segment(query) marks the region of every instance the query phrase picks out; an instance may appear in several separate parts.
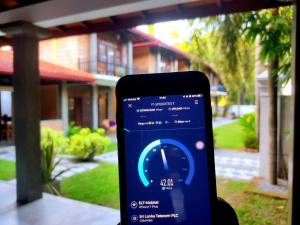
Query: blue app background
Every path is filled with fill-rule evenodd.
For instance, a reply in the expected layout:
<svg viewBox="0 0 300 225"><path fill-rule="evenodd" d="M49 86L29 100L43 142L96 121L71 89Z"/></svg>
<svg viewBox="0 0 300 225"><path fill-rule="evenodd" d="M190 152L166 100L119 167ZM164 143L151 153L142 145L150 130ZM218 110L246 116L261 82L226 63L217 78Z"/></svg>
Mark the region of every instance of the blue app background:
<svg viewBox="0 0 300 225"><path fill-rule="evenodd" d="M205 131L204 98L201 94L196 94L192 95L148 96L147 97L123 98L124 122L126 178L128 224L175 225L210 225L210 206L207 155ZM163 140L172 140L165 144ZM189 175L191 179L187 182Z"/></svg>

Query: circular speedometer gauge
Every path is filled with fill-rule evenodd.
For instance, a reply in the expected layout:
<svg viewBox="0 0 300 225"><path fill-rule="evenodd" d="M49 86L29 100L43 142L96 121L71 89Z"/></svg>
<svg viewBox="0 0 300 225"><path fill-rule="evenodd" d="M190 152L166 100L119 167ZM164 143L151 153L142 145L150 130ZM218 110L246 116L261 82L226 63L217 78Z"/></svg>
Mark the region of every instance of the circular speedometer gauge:
<svg viewBox="0 0 300 225"><path fill-rule="evenodd" d="M181 185L190 185L194 176L195 169L194 160L188 148L183 144L173 139L159 139L152 142L145 147L142 152L139 158L138 165L138 172L140 179L142 183L145 187L159 187L163 190L172 190L174 186Z"/></svg>

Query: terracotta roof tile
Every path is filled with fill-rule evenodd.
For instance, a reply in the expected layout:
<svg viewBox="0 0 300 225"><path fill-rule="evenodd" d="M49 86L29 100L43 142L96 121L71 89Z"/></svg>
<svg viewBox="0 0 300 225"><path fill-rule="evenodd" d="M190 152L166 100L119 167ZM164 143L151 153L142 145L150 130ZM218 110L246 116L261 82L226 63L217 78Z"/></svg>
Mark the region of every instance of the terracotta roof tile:
<svg viewBox="0 0 300 225"><path fill-rule="evenodd" d="M41 78L48 79L73 81L82 82L94 82L96 79L95 75L82 71L70 69L62 66L50 63L44 61L40 61L39 64ZM1 51L0 49L0 73L10 75L13 73L13 55L12 51Z"/></svg>

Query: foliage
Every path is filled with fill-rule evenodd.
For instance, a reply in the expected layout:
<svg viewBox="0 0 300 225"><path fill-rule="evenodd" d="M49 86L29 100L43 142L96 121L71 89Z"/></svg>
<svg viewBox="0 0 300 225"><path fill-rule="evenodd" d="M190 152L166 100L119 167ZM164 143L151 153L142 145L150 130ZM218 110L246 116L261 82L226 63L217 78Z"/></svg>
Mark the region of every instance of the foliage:
<svg viewBox="0 0 300 225"><path fill-rule="evenodd" d="M116 165L103 163L94 169L67 178L61 181L61 191L63 196L66 197L82 201L114 208L119 208L119 193L118 170L118 166Z"/></svg>
<svg viewBox="0 0 300 225"><path fill-rule="evenodd" d="M98 129L94 129L93 132L95 132L102 136L105 135L105 129L101 128L96 128Z"/></svg>
<svg viewBox="0 0 300 225"><path fill-rule="evenodd" d="M192 62L193 68L204 71L204 64L209 64L218 76L225 87L228 95L227 104L233 104L241 100L245 103L254 103L254 75L255 45L251 43L246 42L242 30L239 29L242 25L244 21L244 14L232 14L230 15L224 15L198 20L198 19L191 21L191 27L197 27L193 29L193 33L190 40L186 42L183 47L184 48L191 53L196 56ZM198 24L204 24L201 28Z"/></svg>
<svg viewBox="0 0 300 225"><path fill-rule="evenodd" d="M0 180L10 180L15 178L16 174L16 166L14 162L9 161L0 159Z"/></svg>
<svg viewBox="0 0 300 225"><path fill-rule="evenodd" d="M233 123L227 124L214 128L215 148L219 148L236 150L240 150L244 149L244 142L243 144L244 134L243 129L239 122L238 121L234 121Z"/></svg>
<svg viewBox="0 0 300 225"><path fill-rule="evenodd" d="M68 128L67 132L67 136L70 137L74 135L79 133L80 129L80 127L75 125L75 123L73 122L71 122Z"/></svg>
<svg viewBox="0 0 300 225"><path fill-rule="evenodd" d="M238 120L243 128L245 134L244 137L244 143L245 147L250 148L257 149L258 147L258 143L256 135L256 121L255 114L247 114L243 116Z"/></svg>
<svg viewBox="0 0 300 225"><path fill-rule="evenodd" d="M274 60L278 58L280 63L278 68L276 68L275 74L281 73L281 74L285 75L284 81L288 81L290 77L291 71L291 43L292 21L292 7L282 7L277 9L265 10L258 11L247 14L247 22L245 30L246 38L247 42L253 42L259 38L260 52L260 58L262 62L269 60Z"/></svg>
<svg viewBox="0 0 300 225"><path fill-rule="evenodd" d="M107 147L110 141L109 138L105 137L102 136L103 132L101 129L97 129L96 132L92 132L89 128L81 128L78 134L75 134L70 137L69 145L67 149L67 153L69 153L73 154L77 156L79 160L85 161L89 161L93 160L93 159L96 154L100 154L104 152Z"/></svg>
<svg viewBox="0 0 300 225"><path fill-rule="evenodd" d="M60 163L61 159L57 160L56 158L57 154L63 150L67 145L67 140L64 136L62 132L57 132L49 128L42 128L41 133L41 140L42 162L42 178L43 182L53 194L59 194L58 190L54 187L53 183L57 177L64 173L67 170L63 170L54 176L53 177L53 172L59 163Z"/></svg>

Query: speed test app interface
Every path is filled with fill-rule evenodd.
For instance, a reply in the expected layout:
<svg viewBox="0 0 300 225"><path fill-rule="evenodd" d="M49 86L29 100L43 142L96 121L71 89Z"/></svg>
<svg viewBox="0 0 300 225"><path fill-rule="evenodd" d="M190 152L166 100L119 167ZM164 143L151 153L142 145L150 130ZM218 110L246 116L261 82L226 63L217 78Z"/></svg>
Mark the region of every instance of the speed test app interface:
<svg viewBox="0 0 300 225"><path fill-rule="evenodd" d="M210 225L210 209L209 186L205 126L204 96L200 94L186 95L148 96L129 98L123 98L125 145L126 187L128 224L133 225L141 224L162 225Z"/></svg>

